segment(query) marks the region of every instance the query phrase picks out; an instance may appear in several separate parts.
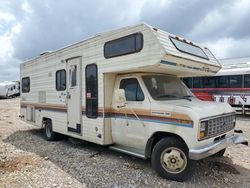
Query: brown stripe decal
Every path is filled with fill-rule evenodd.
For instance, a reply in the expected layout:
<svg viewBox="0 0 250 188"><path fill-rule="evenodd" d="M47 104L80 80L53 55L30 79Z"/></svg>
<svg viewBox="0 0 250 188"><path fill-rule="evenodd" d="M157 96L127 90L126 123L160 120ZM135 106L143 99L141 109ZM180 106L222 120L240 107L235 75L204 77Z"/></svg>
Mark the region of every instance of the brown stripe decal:
<svg viewBox="0 0 250 188"><path fill-rule="evenodd" d="M149 110L134 109L134 111L139 118L143 121L153 122L158 123L169 124L179 126L189 127L193 127L193 121L185 114L183 114L172 112L170 117L163 116L161 115L151 114L151 111ZM127 109L125 108L118 111L112 108L99 108L98 111L98 117L111 118L123 118L121 119L127 118L129 119L136 120L136 118L134 114ZM67 112L67 107L64 105L57 104L53 104L33 103L21 102L21 108L24 108L28 106L33 106L36 108L34 109L49 110L54 111ZM82 115L86 115L85 107L83 106L81 107ZM162 112L158 110L157 112Z"/></svg>

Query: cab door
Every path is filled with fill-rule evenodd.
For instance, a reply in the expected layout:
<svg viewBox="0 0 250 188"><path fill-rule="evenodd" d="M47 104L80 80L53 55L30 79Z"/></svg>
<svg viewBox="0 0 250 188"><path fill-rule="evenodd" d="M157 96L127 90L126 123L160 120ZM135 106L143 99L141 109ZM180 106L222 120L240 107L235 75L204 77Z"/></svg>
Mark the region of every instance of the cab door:
<svg viewBox="0 0 250 188"><path fill-rule="evenodd" d="M143 150L146 144L147 138L147 128L145 120L147 116L150 112L150 102L147 97L146 97L139 81L136 77L126 78L120 79L119 84L119 88L125 90L126 101L126 105L127 106L115 111L112 116L112 136L114 143L125 146L131 147L139 150ZM113 109L115 108L115 104L113 104Z"/></svg>
<svg viewBox="0 0 250 188"><path fill-rule="evenodd" d="M67 91L67 131L79 134L82 134L81 129L82 131L81 125L81 121L82 117L81 112L81 94L82 96L81 89L81 76L82 78L81 71L81 57L76 57L78 58L74 58L67 60L67 86L68 84Z"/></svg>

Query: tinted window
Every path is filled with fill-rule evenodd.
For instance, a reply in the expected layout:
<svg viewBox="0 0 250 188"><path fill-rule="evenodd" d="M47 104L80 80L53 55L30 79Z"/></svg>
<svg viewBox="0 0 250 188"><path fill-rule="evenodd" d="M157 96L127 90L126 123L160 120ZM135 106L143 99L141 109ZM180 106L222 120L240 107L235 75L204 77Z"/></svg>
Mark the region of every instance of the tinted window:
<svg viewBox="0 0 250 188"><path fill-rule="evenodd" d="M63 70L60 70L56 71L56 90L59 91L64 91L66 88L66 72L63 68Z"/></svg>
<svg viewBox="0 0 250 188"><path fill-rule="evenodd" d="M176 48L178 50L182 52L197 56L205 59L208 59L207 55L205 53L200 47L186 42L179 39L174 38L170 37L170 39Z"/></svg>
<svg viewBox="0 0 250 188"><path fill-rule="evenodd" d="M182 79L185 84L188 88L192 88L193 87L192 84L192 78L184 78Z"/></svg>
<svg viewBox="0 0 250 188"><path fill-rule="evenodd" d="M98 82L97 67L95 64L91 64L86 66L85 74L86 78L86 116L90 118L96 118L98 115Z"/></svg>
<svg viewBox="0 0 250 188"><path fill-rule="evenodd" d="M246 75L244 75L244 87L246 88L250 88L250 74Z"/></svg>
<svg viewBox="0 0 250 188"><path fill-rule="evenodd" d="M125 94L127 102L128 101L142 101L144 100L144 96L143 91L142 91L140 86L136 78L131 78L129 79L123 79L120 84L120 88L125 90Z"/></svg>
<svg viewBox="0 0 250 188"><path fill-rule="evenodd" d="M218 88L227 88L228 86L228 76L218 76L217 79Z"/></svg>
<svg viewBox="0 0 250 188"><path fill-rule="evenodd" d="M22 93L28 93L30 90L30 78L28 77L24 77L26 78L22 78Z"/></svg>
<svg viewBox="0 0 250 188"><path fill-rule="evenodd" d="M242 88L242 75L231 75L233 76L229 76L229 87L232 88Z"/></svg>
<svg viewBox="0 0 250 188"><path fill-rule="evenodd" d="M202 87L205 88L215 88L216 86L215 77L203 77L202 80Z"/></svg>
<svg viewBox="0 0 250 188"><path fill-rule="evenodd" d="M202 78L196 77L194 78L193 79L193 88L202 88Z"/></svg>
<svg viewBox="0 0 250 188"><path fill-rule="evenodd" d="M105 58L109 58L133 53L138 52L142 49L143 45L143 37L141 33L137 33L135 34L134 34L124 37L111 41L105 43L104 48L104 56Z"/></svg>

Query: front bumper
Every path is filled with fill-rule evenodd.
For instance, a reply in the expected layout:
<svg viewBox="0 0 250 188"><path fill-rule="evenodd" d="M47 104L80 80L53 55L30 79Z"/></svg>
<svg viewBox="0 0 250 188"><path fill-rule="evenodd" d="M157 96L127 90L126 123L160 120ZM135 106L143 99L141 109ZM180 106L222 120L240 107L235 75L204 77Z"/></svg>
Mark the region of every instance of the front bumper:
<svg viewBox="0 0 250 188"><path fill-rule="evenodd" d="M189 158L193 160L199 160L210 156L220 151L228 146L232 144L240 144L242 143L247 144L248 142L246 138L241 134L234 134L233 136L229 137L217 142L199 149L190 149L189 152Z"/></svg>

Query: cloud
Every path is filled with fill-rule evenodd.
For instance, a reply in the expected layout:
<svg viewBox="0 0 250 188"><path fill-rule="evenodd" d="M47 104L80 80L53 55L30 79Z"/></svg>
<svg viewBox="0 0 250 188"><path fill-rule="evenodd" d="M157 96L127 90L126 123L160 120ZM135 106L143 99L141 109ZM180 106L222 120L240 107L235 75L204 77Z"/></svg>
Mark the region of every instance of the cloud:
<svg viewBox="0 0 250 188"><path fill-rule="evenodd" d="M19 70L19 63L31 57L38 56L42 51L53 50L78 41L105 31L142 22L146 22L159 28L184 37L195 42L202 43L211 49L218 58L246 56L249 55L250 39L250 28L248 25L250 14L250 5L247 0L211 0L207 1L193 0L186 1L184 0L125 0L121 1L113 0L106 1L102 0L94 0L90 1L80 0L62 0L59 2L55 0L1 0L0 6L0 80L7 79L18 79Z"/></svg>
<svg viewBox="0 0 250 188"><path fill-rule="evenodd" d="M15 52L15 57L22 59L29 58L40 53L40 52L48 50L53 50L96 34L103 31L131 24L138 22L137 17L138 7L140 10L140 5L142 1L134 1L132 4L130 0L119 2L121 1L111 0L107 3L101 0L85 1L84 0L72 2L67 0L55 1L46 0L44 1L29 1L29 17L22 22L23 28L19 36L13 39L13 44L17 50Z"/></svg>

